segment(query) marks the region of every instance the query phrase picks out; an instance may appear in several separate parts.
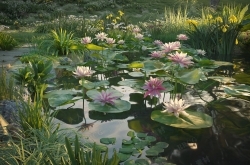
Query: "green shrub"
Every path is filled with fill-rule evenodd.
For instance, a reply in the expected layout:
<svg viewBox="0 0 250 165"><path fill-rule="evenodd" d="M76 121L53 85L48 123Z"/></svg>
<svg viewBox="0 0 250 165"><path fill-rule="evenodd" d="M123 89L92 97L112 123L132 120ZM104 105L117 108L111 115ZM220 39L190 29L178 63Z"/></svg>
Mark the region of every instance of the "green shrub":
<svg viewBox="0 0 250 165"><path fill-rule="evenodd" d="M16 45L17 47L17 43L16 41L13 37L8 34L0 32L0 49L3 50L12 50Z"/></svg>

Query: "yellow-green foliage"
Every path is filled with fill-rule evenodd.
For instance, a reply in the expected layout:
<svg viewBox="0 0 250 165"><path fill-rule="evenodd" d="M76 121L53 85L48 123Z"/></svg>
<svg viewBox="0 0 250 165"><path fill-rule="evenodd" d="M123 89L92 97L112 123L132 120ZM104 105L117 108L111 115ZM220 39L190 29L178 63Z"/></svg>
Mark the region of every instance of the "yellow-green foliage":
<svg viewBox="0 0 250 165"><path fill-rule="evenodd" d="M17 47L17 43L15 39L11 36L9 34L0 32L0 49L3 50L12 50L16 45Z"/></svg>

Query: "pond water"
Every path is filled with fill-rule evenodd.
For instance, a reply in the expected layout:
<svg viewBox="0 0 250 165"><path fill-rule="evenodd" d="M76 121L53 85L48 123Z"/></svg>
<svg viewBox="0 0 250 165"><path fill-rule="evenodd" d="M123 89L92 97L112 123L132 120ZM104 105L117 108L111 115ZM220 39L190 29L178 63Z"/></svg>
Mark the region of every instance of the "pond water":
<svg viewBox="0 0 250 165"><path fill-rule="evenodd" d="M105 138L116 138L115 144L108 144L109 154L111 156L114 148L118 152L123 146L123 141L132 139L127 132L145 133L149 136L155 137L156 141L144 146L141 153L137 153L130 157L129 160L144 159L150 160L152 165L158 156L164 158L164 164L171 163L179 165L250 165L250 106L249 97L230 97L224 100L218 100L217 96L222 97L226 96L221 87L216 83L207 90L197 92L191 88L183 97L187 104L191 104L190 110L201 111L209 115L213 118L213 126L209 128L195 129L187 129L171 127L152 120L150 116L154 110L163 110L162 102L169 100L171 94L165 93L160 100L147 98L143 99L143 94L129 87L117 85L122 77L115 77L107 78L110 82L109 86L123 93L122 99L131 102L131 110L119 113L106 113L90 110L88 106L90 100L87 96L84 101L84 106L81 98L73 104L64 105L57 108L58 113L56 117L63 127L72 128L82 134L82 137L88 138L89 140L100 144L100 139ZM66 74L57 79L57 84L61 84L60 89L70 89L74 88L78 93L81 93L81 87L78 80L70 74ZM158 142L164 142L168 144L166 148L156 156L147 156L147 150ZM249 78L250 69L244 68L244 72L240 71L239 73L234 75L237 83L250 85ZM238 70L242 70L240 67Z"/></svg>
<svg viewBox="0 0 250 165"><path fill-rule="evenodd" d="M220 102L205 108L205 102L200 99L195 93L189 92L185 96L189 103L194 104L193 108L197 109L197 111L204 111L212 116L214 120L214 124L212 128L196 129L183 129L171 127L154 121L149 118L153 109L162 109L161 102L169 100L169 94L165 95L156 107L151 105L149 100L143 102L143 95L128 87L120 86L111 86L120 91L125 95L121 98L131 102L131 110L120 113L106 114L88 109L88 100L85 98L84 108L83 112L83 104L82 100L77 101L74 106L69 105L58 107L62 111L58 114L58 118L63 122L66 127L74 128L81 133L83 137L88 137L89 140L99 143L101 138L116 138L116 143L107 145L109 149L110 156L115 148L117 152L121 148L123 139L128 140L131 138L126 134L130 131L147 133L147 135L154 136L158 141L170 144L159 156L166 158L168 163L180 165L186 165L190 164L195 165L232 165L245 165L250 164L250 123L249 125L250 106L249 102L239 99L233 98L228 101ZM143 153L130 157L130 159L140 159L138 158L150 159L153 164L155 157L147 157L145 151L149 148L146 146ZM203 92L201 95L204 100L209 101L213 100L209 93Z"/></svg>

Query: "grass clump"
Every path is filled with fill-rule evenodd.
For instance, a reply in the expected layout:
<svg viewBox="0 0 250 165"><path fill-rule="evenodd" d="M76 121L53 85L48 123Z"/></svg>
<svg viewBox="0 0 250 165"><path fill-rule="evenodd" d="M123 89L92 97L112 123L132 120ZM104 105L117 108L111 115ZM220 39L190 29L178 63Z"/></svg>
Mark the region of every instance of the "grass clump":
<svg viewBox="0 0 250 165"><path fill-rule="evenodd" d="M3 50L11 50L18 45L15 39L10 35L6 33L0 32L0 49Z"/></svg>

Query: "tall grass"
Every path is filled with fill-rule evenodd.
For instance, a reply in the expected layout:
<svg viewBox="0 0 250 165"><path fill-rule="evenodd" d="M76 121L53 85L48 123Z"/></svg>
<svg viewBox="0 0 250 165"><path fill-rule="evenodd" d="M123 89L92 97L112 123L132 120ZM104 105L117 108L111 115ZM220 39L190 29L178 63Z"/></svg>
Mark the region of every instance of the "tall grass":
<svg viewBox="0 0 250 165"><path fill-rule="evenodd" d="M19 98L18 90L16 90L14 80L10 75L10 74L8 75L7 71L2 65L2 68L0 70L1 71L0 76L0 100L15 100Z"/></svg>

